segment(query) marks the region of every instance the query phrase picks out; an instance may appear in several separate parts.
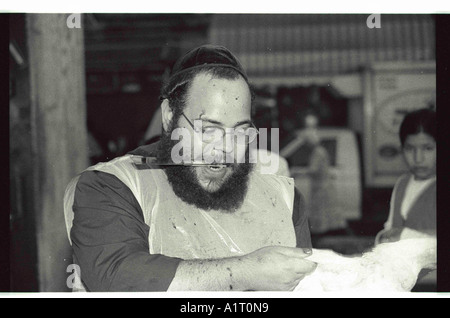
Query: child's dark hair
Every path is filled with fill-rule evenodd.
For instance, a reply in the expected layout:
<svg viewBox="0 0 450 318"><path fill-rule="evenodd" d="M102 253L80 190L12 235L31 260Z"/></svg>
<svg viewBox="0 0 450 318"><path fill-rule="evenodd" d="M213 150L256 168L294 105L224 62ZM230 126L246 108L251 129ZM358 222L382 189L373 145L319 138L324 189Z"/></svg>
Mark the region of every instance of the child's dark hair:
<svg viewBox="0 0 450 318"><path fill-rule="evenodd" d="M414 135L422 132L427 134L433 137L436 142L436 114L434 110L428 109L421 109L412 112L406 115L401 124L399 132L402 148L406 139L410 135Z"/></svg>

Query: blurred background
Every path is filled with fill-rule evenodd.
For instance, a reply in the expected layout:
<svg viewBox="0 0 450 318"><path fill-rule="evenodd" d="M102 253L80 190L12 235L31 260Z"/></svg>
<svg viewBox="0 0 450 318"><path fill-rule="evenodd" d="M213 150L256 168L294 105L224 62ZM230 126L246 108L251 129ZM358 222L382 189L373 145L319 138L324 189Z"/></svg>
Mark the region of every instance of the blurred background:
<svg viewBox="0 0 450 318"><path fill-rule="evenodd" d="M406 169L401 157L397 131L403 116L416 108L436 108L435 16L424 14L383 14L371 17L366 14L56 14L9 14L10 182L10 253L11 291L70 292L65 282L71 273L65 270L72 262L63 213L64 189L71 178L90 165L122 155L140 145L157 140L160 129L159 90L175 60L193 47L207 43L223 45L236 54L246 70L256 93L254 119L257 128L279 128L281 154L289 163L289 172L307 202L314 248L329 248L348 255L360 253L373 245L375 234L381 230L388 214L390 197L394 182ZM425 284L420 290L434 288Z"/></svg>

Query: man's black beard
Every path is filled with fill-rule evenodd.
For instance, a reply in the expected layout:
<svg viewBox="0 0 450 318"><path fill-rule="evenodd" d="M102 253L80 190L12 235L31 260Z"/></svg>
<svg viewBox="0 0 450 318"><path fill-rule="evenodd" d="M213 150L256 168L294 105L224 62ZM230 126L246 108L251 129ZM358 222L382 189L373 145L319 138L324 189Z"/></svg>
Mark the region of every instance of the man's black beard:
<svg viewBox="0 0 450 318"><path fill-rule="evenodd" d="M220 189L214 192L210 192L201 187L194 169L194 167L184 166L164 166L164 170L175 194L182 200L187 203L195 206L204 210L220 210L228 212L233 212L240 208L243 202L247 192L249 175L254 165L250 163L246 159L246 163L232 164L233 172L223 184ZM172 162L171 157L171 153L172 147L179 141L170 139L170 133L163 133L160 141L158 155L158 161L163 162ZM248 159L248 148L245 158Z"/></svg>

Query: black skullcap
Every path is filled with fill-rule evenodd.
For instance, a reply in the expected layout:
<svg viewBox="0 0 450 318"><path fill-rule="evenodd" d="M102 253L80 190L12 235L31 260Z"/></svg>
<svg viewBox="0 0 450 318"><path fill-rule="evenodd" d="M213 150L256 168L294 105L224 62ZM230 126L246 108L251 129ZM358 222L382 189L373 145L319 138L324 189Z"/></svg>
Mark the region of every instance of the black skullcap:
<svg viewBox="0 0 450 318"><path fill-rule="evenodd" d="M242 75L247 81L247 75L237 58L226 48L221 46L206 44L191 50L177 60L172 69L171 77L173 77L183 73L189 70L207 65L210 66L215 66L226 67L234 69Z"/></svg>

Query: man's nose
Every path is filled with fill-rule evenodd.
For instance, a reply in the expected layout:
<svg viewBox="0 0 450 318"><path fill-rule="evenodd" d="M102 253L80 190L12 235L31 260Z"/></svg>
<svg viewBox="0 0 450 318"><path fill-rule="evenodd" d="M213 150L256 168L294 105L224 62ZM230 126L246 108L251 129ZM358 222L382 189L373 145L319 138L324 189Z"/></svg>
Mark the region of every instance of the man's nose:
<svg viewBox="0 0 450 318"><path fill-rule="evenodd" d="M234 143L233 142L234 135L232 134L224 134L221 139L216 138L212 145L213 147L211 151L211 155L214 157L214 161L218 162L222 162L224 161L229 162L230 158L229 156L232 156L233 152Z"/></svg>
<svg viewBox="0 0 450 318"><path fill-rule="evenodd" d="M226 133L224 137L224 148L225 146L224 152L229 153L230 153L233 151L235 142L234 132L230 132L232 133Z"/></svg>
<svg viewBox="0 0 450 318"><path fill-rule="evenodd" d="M218 142L215 147L216 150L221 151L225 153L230 153L233 151L234 147L234 132L232 131L227 131L223 136L221 140L221 142Z"/></svg>

